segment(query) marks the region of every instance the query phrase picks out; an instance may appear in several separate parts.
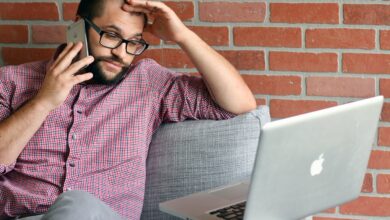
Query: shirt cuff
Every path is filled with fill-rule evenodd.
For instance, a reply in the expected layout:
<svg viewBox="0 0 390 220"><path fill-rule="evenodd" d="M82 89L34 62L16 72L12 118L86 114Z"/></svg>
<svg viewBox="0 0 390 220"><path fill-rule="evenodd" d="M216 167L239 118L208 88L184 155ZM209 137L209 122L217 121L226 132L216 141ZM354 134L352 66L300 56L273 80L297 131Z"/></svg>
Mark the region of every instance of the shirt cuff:
<svg viewBox="0 0 390 220"><path fill-rule="evenodd" d="M0 164L0 175L3 175L9 172L14 169L16 162L13 163L9 165Z"/></svg>

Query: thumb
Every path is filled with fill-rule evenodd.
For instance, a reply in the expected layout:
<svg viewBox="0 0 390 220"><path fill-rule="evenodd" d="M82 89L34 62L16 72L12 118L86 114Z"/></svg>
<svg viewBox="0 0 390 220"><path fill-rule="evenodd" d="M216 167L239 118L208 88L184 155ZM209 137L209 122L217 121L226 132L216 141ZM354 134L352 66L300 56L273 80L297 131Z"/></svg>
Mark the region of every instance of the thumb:
<svg viewBox="0 0 390 220"><path fill-rule="evenodd" d="M150 23L149 22L148 20L148 24L147 22L145 29L144 27L144 31L149 33L153 34L153 29L152 25L154 24Z"/></svg>

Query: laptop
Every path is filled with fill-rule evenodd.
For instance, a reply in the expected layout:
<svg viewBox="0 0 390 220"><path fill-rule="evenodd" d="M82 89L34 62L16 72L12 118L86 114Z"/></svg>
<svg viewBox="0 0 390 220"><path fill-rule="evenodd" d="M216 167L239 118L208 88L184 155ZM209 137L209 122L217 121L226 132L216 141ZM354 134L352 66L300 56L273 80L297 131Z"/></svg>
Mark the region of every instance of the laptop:
<svg viewBox="0 0 390 220"><path fill-rule="evenodd" d="M360 194L378 124L383 102L383 96L371 98L267 123L262 127L254 166L250 180L194 194L180 198L160 203L159 206L160 210L169 214L183 219L202 220L237 219L252 220L260 219L271 220L301 219L329 208L339 205L357 198Z"/></svg>

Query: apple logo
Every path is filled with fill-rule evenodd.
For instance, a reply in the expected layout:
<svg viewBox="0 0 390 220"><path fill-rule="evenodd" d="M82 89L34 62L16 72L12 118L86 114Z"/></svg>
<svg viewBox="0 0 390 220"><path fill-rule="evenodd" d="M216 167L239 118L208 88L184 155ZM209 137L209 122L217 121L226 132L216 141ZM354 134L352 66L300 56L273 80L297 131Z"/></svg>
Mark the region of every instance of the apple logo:
<svg viewBox="0 0 390 220"><path fill-rule="evenodd" d="M315 176L320 174L322 172L323 168L323 163L325 159L323 158L324 154L321 154L317 160L313 161L312 165L311 163L311 168L310 170L311 176Z"/></svg>

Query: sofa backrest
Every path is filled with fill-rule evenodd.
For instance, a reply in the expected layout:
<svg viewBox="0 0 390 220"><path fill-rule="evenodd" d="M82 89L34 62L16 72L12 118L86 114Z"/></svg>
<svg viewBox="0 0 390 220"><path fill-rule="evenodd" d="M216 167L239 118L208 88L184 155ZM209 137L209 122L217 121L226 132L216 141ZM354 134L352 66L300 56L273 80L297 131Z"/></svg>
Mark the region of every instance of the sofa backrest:
<svg viewBox="0 0 390 220"><path fill-rule="evenodd" d="M158 206L160 202L216 187L225 185L249 178L250 177L255 157L261 125L267 123L270 119L268 107L264 106L260 106L259 108L249 113L244 114L228 120L216 121L211 120L189 121L171 124L166 124L162 125L153 137L149 150L147 162L147 172L145 198L141 219L146 220L158 220L177 219L159 211Z"/></svg>

